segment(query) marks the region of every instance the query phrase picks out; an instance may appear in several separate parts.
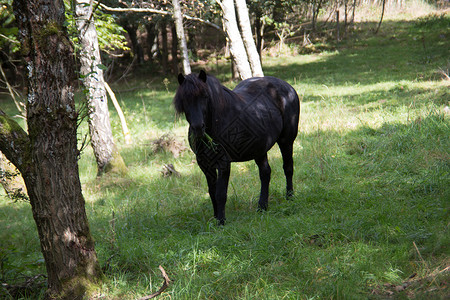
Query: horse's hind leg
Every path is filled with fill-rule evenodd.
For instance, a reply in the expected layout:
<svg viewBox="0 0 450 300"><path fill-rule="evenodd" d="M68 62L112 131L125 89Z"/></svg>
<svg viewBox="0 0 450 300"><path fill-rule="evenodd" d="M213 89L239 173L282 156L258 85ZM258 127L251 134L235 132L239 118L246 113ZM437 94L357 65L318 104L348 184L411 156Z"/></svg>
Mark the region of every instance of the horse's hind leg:
<svg viewBox="0 0 450 300"><path fill-rule="evenodd" d="M259 158L255 159L256 164L258 165L261 184L261 189L259 203L259 209L262 210L267 210L268 204L269 184L270 182L271 170L267 157L267 152L264 156Z"/></svg>
<svg viewBox="0 0 450 300"><path fill-rule="evenodd" d="M292 180L293 176L293 142L290 141L288 142L279 141L278 143L283 159L283 167L286 179L286 198L288 199L292 197L293 195L293 184Z"/></svg>

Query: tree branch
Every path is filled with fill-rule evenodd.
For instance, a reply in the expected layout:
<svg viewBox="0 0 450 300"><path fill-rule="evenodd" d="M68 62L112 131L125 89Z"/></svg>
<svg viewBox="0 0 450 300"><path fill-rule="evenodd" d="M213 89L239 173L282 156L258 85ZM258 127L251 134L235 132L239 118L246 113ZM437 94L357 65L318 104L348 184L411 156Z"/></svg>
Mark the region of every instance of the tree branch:
<svg viewBox="0 0 450 300"><path fill-rule="evenodd" d="M30 149L30 143L29 138L26 132L22 129L20 125L7 115L0 109L0 150L6 157L10 161L16 166L23 175L27 172L27 168L30 162L29 158L30 154L29 147Z"/></svg>
<svg viewBox="0 0 450 300"><path fill-rule="evenodd" d="M131 138L123 112L116 98L114 93L107 82L105 81L104 83L106 91L107 91L112 101L120 119L124 136L125 142L128 145L132 144L132 142Z"/></svg>
<svg viewBox="0 0 450 300"><path fill-rule="evenodd" d="M159 268L164 278L164 282L160 289L156 292L152 294L138 299L139 300L146 300L154 298L157 296L159 296L168 286L170 282L170 280L165 271L163 267L160 264Z"/></svg>
<svg viewBox="0 0 450 300"><path fill-rule="evenodd" d="M13 87L12 89L11 85L10 85L1 65L0 66L0 72L3 78L9 92L11 96L12 97L15 104L20 113L23 114L23 112L22 108L16 98L14 94Z"/></svg>
<svg viewBox="0 0 450 300"><path fill-rule="evenodd" d="M17 41L10 38L9 37L2 34L0 34L0 38L1 37L7 40L12 43L19 44L21 43Z"/></svg>
<svg viewBox="0 0 450 300"><path fill-rule="evenodd" d="M161 10L154 9L150 8L129 8L131 7L124 8L110 7L102 3L95 1L100 7L107 11L114 12L135 12L150 13L168 15L172 15L172 12Z"/></svg>
<svg viewBox="0 0 450 300"><path fill-rule="evenodd" d="M96 3L103 9L107 11L114 12L124 12L149 13L167 15L173 15L173 12L148 8L118 8L110 7L104 4L97 2ZM199 18L186 15L182 14L183 18L188 20L195 21L205 24L214 28L223 33L223 31L221 27L209 21Z"/></svg>

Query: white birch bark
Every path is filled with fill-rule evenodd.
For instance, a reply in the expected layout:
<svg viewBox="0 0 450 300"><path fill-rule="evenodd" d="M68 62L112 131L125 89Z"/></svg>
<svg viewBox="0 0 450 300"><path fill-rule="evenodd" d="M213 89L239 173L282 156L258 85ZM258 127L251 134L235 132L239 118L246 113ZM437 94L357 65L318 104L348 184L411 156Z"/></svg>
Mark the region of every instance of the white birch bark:
<svg viewBox="0 0 450 300"><path fill-rule="evenodd" d="M189 60L187 44L183 26L183 18L180 5L179 0L172 0L173 8L173 15L175 23L177 37L178 39L178 44L180 48L180 52L184 74L187 75L191 73L190 63Z"/></svg>
<svg viewBox="0 0 450 300"><path fill-rule="evenodd" d="M101 63L97 32L95 27L92 8L93 1L87 0L77 0L76 9L76 21L80 43L81 44L80 59L81 65L80 72L83 77L83 83L88 92L88 105L89 113L88 120L91 142L97 162L98 170L98 175L108 171L124 173L126 169L122 158L118 152L114 142L111 128L103 71L100 67Z"/></svg>
<svg viewBox="0 0 450 300"><path fill-rule="evenodd" d="M243 80L252 77L252 73L250 65L248 60L247 53L238 28L236 17L234 2L233 0L224 0L220 1L217 1L221 7L223 12L223 21L226 33L230 43L230 51L239 73L240 78Z"/></svg>
<svg viewBox="0 0 450 300"><path fill-rule="evenodd" d="M253 77L262 77L264 76L259 55L256 48L252 33L249 16L247 5L245 0L235 0L239 22L241 29L242 37L245 47L249 61Z"/></svg>

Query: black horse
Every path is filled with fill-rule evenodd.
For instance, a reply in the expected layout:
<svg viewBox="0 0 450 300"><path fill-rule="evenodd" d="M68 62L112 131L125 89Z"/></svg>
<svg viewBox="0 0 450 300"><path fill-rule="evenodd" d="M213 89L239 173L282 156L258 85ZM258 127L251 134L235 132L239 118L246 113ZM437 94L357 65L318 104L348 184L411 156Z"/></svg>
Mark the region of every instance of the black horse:
<svg viewBox="0 0 450 300"><path fill-rule="evenodd" d="M299 110L299 98L294 88L284 81L273 77L255 77L243 81L232 91L225 87L214 77L201 70L199 75L191 74L184 77L181 73L178 77L179 86L174 99L174 105L177 113L184 113L189 124L189 143L196 156L198 164L206 177L215 217L223 225L225 221L225 207L231 162L246 161L254 159L259 168L261 187L259 202L259 209L266 210L268 205L268 197L271 169L268 162L267 153L275 143L278 143L283 159L283 167L286 178L287 198L293 194L292 178L293 174L293 144L298 132Z"/></svg>

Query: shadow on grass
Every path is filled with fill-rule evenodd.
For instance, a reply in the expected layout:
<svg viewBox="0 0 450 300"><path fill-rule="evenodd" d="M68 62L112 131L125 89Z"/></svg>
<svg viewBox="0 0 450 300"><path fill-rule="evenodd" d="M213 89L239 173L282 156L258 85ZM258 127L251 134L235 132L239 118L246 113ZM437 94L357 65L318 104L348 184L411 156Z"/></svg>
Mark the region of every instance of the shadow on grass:
<svg viewBox="0 0 450 300"><path fill-rule="evenodd" d="M181 177L162 178L159 174L139 170L171 157L165 154L152 155L145 166L133 166L129 178L107 177L86 185L87 210L99 257L108 277L122 281L121 294L134 293L143 294L151 282L144 274L153 274L159 264L164 265L175 282L170 293L176 296L197 294L203 289L205 294L222 298L243 297L245 289L261 296L272 293L277 297L311 294L327 298L336 295L367 295L368 287L385 282L394 283L422 270L417 264L422 260L431 265L447 254L446 200L449 196L449 155L448 120L443 114L431 114L406 124L386 123L378 129L362 127L343 135L333 131L323 131L300 135L295 147L295 180L296 195L293 201L284 200L284 178L281 159L276 149L271 150L270 161L273 171L268 213L256 213L256 199L259 192L258 172L253 162L234 165L232 172L227 209L228 223L224 228L216 226L204 178L197 166L190 164L193 154L185 154L175 162L184 167ZM14 276L41 273L44 267L35 230L28 230L33 224L29 206L11 204L2 206L2 252L3 270ZM445 287L435 285L434 295L445 295ZM420 248L420 259L414 249L413 242Z"/></svg>
<svg viewBox="0 0 450 300"><path fill-rule="evenodd" d="M189 291L195 294L206 284L208 293L222 298L242 296L243 287L240 281L257 283L260 277L267 282L277 282L280 297L293 290L301 294L309 291L325 297L340 294L333 286L338 283L346 293L366 295L369 286L402 279L422 270L416 265L421 258L431 264L446 254L449 241L445 222L450 168L449 157L448 120L440 114L431 114L406 124L386 123L378 129L362 127L342 136L334 131L321 131L319 142L317 133L300 136L301 149L297 142L295 178L296 194L294 201L284 200L284 177L278 150L272 150L270 160L273 172L268 213L256 213L256 198L259 192L258 172L253 162L235 165L232 172L227 208L228 224L223 228L216 225L203 176L196 166L184 172L181 178L146 178L134 175L124 186L113 181L102 186L100 193L106 188L108 192L105 198L93 204L96 210L90 218L96 236L101 259L106 260L114 254L108 265L111 277L122 271L135 279L136 274L150 272L159 264L169 266L178 282L174 290L194 282ZM115 230L110 227L110 219L102 217L102 209L109 211L115 206ZM323 141L333 141L337 148L327 148ZM435 296L446 292L436 285ZM414 249L413 242L420 248L420 259ZM178 163L187 163L191 157L186 158ZM372 274L371 281L366 278L366 274ZM394 264L399 271L391 271ZM232 289L232 284L240 287ZM298 281L308 282L299 285Z"/></svg>

